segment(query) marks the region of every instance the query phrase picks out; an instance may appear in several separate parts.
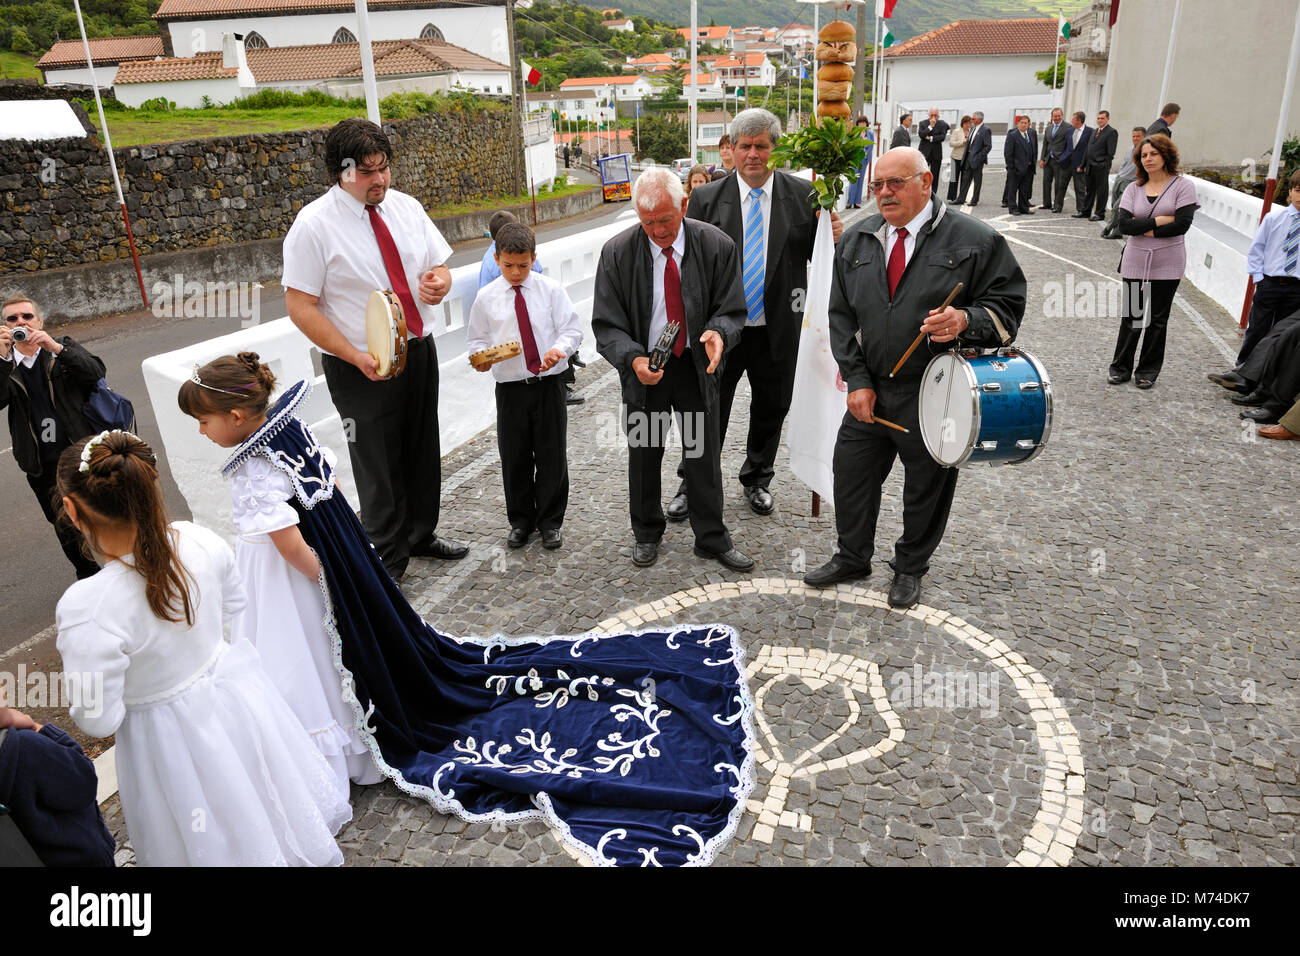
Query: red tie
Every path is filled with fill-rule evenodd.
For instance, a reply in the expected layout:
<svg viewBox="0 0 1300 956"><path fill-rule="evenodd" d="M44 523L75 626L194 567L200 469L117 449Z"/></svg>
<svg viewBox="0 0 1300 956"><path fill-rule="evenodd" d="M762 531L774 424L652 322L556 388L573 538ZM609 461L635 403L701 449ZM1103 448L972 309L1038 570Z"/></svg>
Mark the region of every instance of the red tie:
<svg viewBox="0 0 1300 956"><path fill-rule="evenodd" d="M408 335L417 339L423 337L424 333L422 319L415 301L411 295L400 256L389 230L375 205L367 205L369 216L388 275L392 290L398 297L403 309Z"/></svg>
<svg viewBox="0 0 1300 956"><path fill-rule="evenodd" d="M673 344L672 354L677 357L682 356L686 335L686 325L679 272L673 257L673 251L671 246L664 249L664 254L667 259L664 278L665 307L669 323L677 323L681 330Z"/></svg>
<svg viewBox="0 0 1300 956"><path fill-rule="evenodd" d="M906 262L905 239L908 234L906 228L899 228L896 233L895 242L890 254L887 266L887 276L891 300L905 268Z"/></svg>
<svg viewBox="0 0 1300 956"><path fill-rule="evenodd" d="M527 369L535 376L540 374L541 363L526 304L520 286L514 286L515 296L515 311L520 334L520 340Z"/></svg>

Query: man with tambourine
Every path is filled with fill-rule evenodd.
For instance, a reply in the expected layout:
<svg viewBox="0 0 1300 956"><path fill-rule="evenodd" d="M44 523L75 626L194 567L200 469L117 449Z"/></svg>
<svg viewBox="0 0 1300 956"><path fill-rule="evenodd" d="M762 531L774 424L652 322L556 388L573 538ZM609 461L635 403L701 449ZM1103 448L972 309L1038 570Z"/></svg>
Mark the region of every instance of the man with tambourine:
<svg viewBox="0 0 1300 956"><path fill-rule="evenodd" d="M468 554L468 546L438 536L441 472L438 415L438 360L432 338L425 334L436 306L450 292L451 276L446 263L452 251L416 198L389 188L393 145L378 124L352 117L333 127L326 137L326 165L332 188L300 211L285 239L283 285L290 319L323 352L322 365L332 401L350 430L349 452L358 490L363 525L390 574L400 580L411 556L457 559Z"/></svg>
<svg viewBox="0 0 1300 956"><path fill-rule="evenodd" d="M847 410L837 437L833 464L837 551L830 561L805 575L806 584L822 587L870 575L882 485L898 456L904 464L903 529L891 562L895 575L887 598L892 607L910 607L920 600L920 581L944 533L959 471L936 460L923 439L919 405L927 366L935 355L959 345L995 348L1008 346L1015 337L1026 307L1026 280L1005 239L985 223L952 210L931 194L931 172L921 152L905 147L890 150L878 161L870 184L881 213L861 219L847 229L837 246L829 309L830 344L848 391ZM919 331L928 339L928 347L909 351ZM1029 458L1036 448L1021 452Z"/></svg>

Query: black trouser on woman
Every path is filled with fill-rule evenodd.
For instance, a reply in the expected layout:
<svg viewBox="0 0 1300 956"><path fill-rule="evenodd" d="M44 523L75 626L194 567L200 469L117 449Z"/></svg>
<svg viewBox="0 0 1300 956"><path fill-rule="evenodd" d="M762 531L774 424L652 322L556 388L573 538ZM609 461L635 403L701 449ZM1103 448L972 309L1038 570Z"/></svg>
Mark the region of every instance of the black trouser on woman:
<svg viewBox="0 0 1300 956"><path fill-rule="evenodd" d="M1139 381L1156 381L1163 362L1166 342L1167 326L1173 299L1179 284L1180 279L1146 280L1125 278L1122 299L1122 321L1110 370L1111 375L1127 377L1131 375ZM1133 367L1137 352L1137 367ZM1141 348L1138 354L1139 339L1141 339Z"/></svg>
<svg viewBox="0 0 1300 956"><path fill-rule="evenodd" d="M958 198L958 193L960 181L965 171L963 159L953 159L951 177L948 185L947 200L950 203L955 203Z"/></svg>

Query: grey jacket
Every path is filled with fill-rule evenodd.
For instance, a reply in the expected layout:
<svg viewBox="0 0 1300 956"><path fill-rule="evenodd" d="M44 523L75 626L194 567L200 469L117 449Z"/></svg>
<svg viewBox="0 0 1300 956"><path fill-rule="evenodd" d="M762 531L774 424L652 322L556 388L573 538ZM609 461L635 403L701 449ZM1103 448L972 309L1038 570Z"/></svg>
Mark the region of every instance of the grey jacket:
<svg viewBox="0 0 1300 956"><path fill-rule="evenodd" d="M931 200L932 216L916 237L916 247L891 301L888 291L885 250L886 223L879 213L856 222L847 229L837 245L829 311L831 349L849 391L878 386L911 344L929 311L938 307L959 280L965 285L952 306L966 310L970 326L956 341L962 347L998 347L1010 344L1016 335L1026 308L1026 280L1004 237L982 221L950 209L936 197ZM919 380L932 356L952 348L952 343L936 345L927 340L908 360L894 380Z"/></svg>
<svg viewBox="0 0 1300 956"><path fill-rule="evenodd" d="M1073 128L1068 121L1062 119L1053 135L1053 127L1050 121L1044 126L1042 138L1042 147L1039 159L1043 161L1047 161L1054 158L1060 165L1068 161L1068 156L1070 152L1069 135Z"/></svg>
<svg viewBox="0 0 1300 956"><path fill-rule="evenodd" d="M637 377L631 365L636 357L650 355L648 339L652 312L654 274L653 255L658 251L638 223L609 240L603 247L595 279L592 325L599 353L619 372L624 400L629 407L644 407L647 387ZM711 374L706 373L708 358L698 340L706 329L719 332L726 352L738 344L747 313L736 246L726 234L711 224L684 218L686 249L681 266L682 295L690 346L689 354L695 366L707 408L717 409L722 364Z"/></svg>

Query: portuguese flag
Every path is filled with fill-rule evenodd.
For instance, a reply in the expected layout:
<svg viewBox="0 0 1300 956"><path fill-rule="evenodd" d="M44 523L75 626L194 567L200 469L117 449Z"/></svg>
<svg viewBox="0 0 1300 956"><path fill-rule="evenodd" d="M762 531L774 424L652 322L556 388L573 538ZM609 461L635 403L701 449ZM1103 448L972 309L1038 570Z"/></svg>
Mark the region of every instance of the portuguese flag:
<svg viewBox="0 0 1300 956"><path fill-rule="evenodd" d="M887 24L884 24L884 35L881 48L886 49L895 44L897 40L889 29Z"/></svg>
<svg viewBox="0 0 1300 956"><path fill-rule="evenodd" d="M1058 27L1061 38L1069 40L1071 34L1071 23L1063 17L1063 14L1058 14Z"/></svg>

